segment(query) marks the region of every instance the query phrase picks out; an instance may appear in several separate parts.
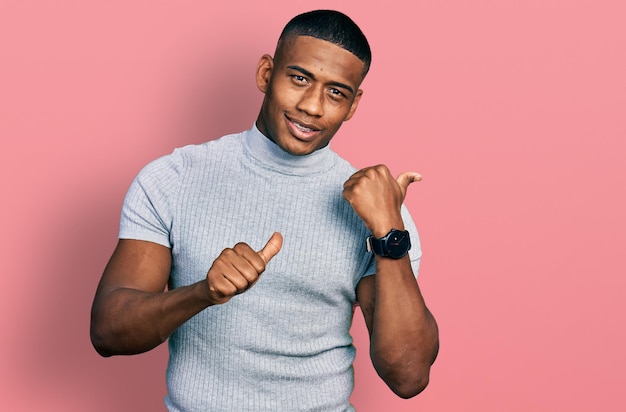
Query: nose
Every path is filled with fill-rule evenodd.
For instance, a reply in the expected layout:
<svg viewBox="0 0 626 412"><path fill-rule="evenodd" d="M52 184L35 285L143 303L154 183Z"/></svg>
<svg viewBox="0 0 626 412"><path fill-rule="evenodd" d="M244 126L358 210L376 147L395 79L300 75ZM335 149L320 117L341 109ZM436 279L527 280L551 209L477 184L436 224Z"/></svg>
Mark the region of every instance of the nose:
<svg viewBox="0 0 626 412"><path fill-rule="evenodd" d="M297 108L311 116L315 116L318 117L324 115L323 100L323 89L316 87L310 87L305 90L298 103Z"/></svg>

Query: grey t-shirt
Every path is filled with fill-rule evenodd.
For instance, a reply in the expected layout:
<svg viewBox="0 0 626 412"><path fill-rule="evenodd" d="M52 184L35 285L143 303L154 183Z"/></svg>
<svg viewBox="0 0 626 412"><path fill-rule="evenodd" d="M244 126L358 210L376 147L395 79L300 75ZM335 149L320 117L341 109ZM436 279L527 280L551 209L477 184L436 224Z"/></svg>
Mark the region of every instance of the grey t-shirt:
<svg viewBox="0 0 626 412"><path fill-rule="evenodd" d="M251 289L222 305L209 307L182 325L169 339L170 360L168 365L166 405L170 411L290 411L352 411L349 400L354 384L352 364L356 353L349 332L356 298L355 289L361 277L375 273L373 256L365 250L365 239L370 233L342 196L343 184L356 170L328 147L306 156L293 156L285 152L254 128L200 145L184 147L147 165L133 182L126 197L122 213L120 238L148 240L172 249L171 288L194 283L205 278L212 263L223 249L242 241L260 250L274 231L280 232L284 239L283 247ZM404 227L411 232L412 247L410 254L415 275L421 258L420 242L413 221L403 206Z"/></svg>

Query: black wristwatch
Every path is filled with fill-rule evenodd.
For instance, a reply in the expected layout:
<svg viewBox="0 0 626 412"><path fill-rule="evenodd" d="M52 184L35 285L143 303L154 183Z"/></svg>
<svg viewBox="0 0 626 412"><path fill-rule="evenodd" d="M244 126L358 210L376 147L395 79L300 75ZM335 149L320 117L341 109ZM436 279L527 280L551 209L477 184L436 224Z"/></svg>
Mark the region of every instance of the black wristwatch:
<svg viewBox="0 0 626 412"><path fill-rule="evenodd" d="M376 238L373 236L368 236L366 240L366 247L368 252L370 251L378 255L385 257L389 257L394 259L398 259L402 257L410 250L411 246L409 232L395 229L391 229L391 231L385 236L381 238Z"/></svg>

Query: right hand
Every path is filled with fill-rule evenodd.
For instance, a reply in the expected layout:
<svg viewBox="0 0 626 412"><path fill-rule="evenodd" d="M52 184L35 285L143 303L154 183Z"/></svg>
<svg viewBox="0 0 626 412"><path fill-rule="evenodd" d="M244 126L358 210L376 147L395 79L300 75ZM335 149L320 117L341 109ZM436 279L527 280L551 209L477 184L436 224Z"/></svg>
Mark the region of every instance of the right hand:
<svg viewBox="0 0 626 412"><path fill-rule="evenodd" d="M264 247L258 252L245 243L238 243L232 248L224 249L212 265L207 274L208 296L212 304L224 304L234 296L246 291L254 285L269 262L282 248L283 240L281 233L275 232Z"/></svg>

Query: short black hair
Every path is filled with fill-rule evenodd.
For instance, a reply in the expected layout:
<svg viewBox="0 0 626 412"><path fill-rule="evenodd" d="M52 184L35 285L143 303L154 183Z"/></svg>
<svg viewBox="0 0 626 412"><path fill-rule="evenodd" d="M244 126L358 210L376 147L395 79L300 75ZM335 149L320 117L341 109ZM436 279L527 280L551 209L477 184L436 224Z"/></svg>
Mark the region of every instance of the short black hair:
<svg viewBox="0 0 626 412"><path fill-rule="evenodd" d="M364 63L364 67L363 78L367 73L371 64L371 50L367 39L361 30L351 18L341 12L333 10L314 10L296 16L287 23L280 36L278 43L287 38L298 36L309 36L330 42L352 53Z"/></svg>

